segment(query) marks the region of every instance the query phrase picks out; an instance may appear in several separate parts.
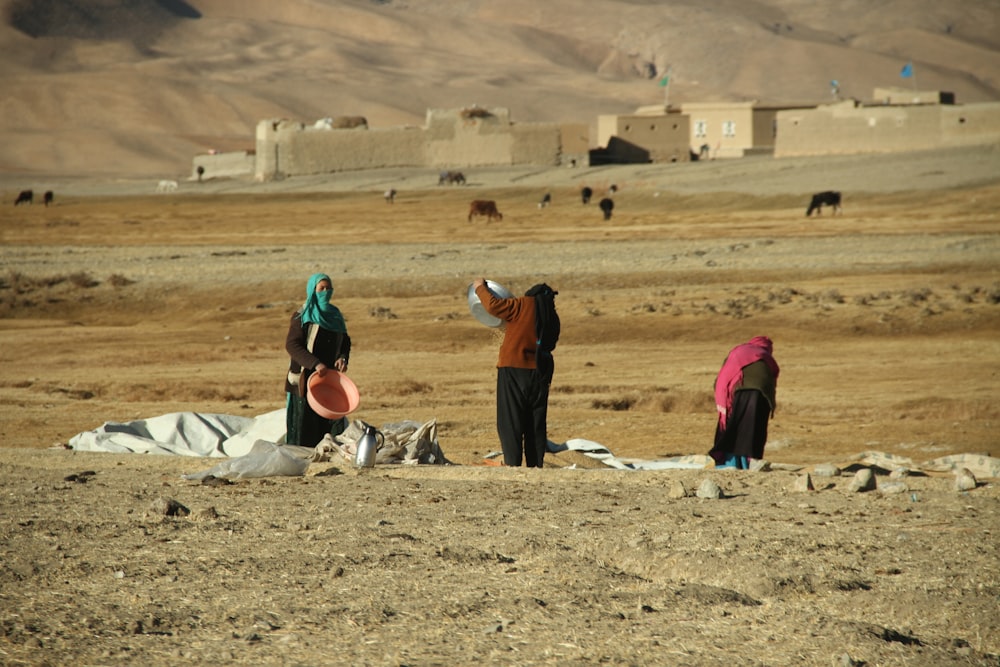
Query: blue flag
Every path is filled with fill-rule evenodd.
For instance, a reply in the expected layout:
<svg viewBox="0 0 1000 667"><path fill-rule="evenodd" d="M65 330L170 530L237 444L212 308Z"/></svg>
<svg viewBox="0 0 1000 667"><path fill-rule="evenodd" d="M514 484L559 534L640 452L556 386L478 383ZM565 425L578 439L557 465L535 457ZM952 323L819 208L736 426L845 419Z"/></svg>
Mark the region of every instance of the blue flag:
<svg viewBox="0 0 1000 667"><path fill-rule="evenodd" d="M903 78L911 78L913 75L913 70L912 63L908 63L904 65L899 75Z"/></svg>

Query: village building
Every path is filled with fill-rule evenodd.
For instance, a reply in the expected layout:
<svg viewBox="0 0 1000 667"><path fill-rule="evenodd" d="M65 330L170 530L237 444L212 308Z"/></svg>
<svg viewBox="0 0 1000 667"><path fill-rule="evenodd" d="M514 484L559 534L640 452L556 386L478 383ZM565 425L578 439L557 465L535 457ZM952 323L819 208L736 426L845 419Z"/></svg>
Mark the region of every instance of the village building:
<svg viewBox="0 0 1000 667"><path fill-rule="evenodd" d="M902 152L1000 143L1000 103L955 104L953 94L937 91L918 91L895 88L875 89L874 98L880 102L865 105L855 100L846 100L813 108L782 111L778 113L775 157L809 156L818 155Z"/></svg>
<svg viewBox="0 0 1000 667"><path fill-rule="evenodd" d="M677 111L661 106L641 107L633 114L619 115L600 115L597 119L597 132L596 143L599 148L592 150L590 156L590 164L685 162L690 159L688 118Z"/></svg>
<svg viewBox="0 0 1000 667"><path fill-rule="evenodd" d="M426 167L444 170L459 167L522 165L553 166L587 163L588 128L581 124L533 123L512 123L507 109L473 107L456 110L428 110L424 126L370 128L364 118L355 116L322 119L310 125L292 120L264 120L258 123L254 151L196 156L193 171L207 177L252 173L257 180L264 181L294 176L368 169L404 167Z"/></svg>
<svg viewBox="0 0 1000 667"><path fill-rule="evenodd" d="M496 166L581 166L622 163L663 163L743 157L762 154L777 157L923 150L1000 142L1000 102L957 105L951 92L878 88L870 105L848 100L817 106L795 105L760 105L757 101L735 102L684 103L678 108L666 105L643 106L630 114L598 115L594 137L586 124L513 123L506 108L472 108L428 111L422 127L371 128L360 115L322 119L311 125L291 120L264 120L258 123L254 150L196 155L192 167L192 179L249 176L264 181L292 176L395 167L423 167L442 170Z"/></svg>
<svg viewBox="0 0 1000 667"><path fill-rule="evenodd" d="M691 134L690 139L692 150L702 159L715 159L738 158L760 154L773 154L775 148L777 128L776 119L779 111L797 108L805 108L805 105L761 105L756 101L739 102L683 103L680 111L690 119Z"/></svg>

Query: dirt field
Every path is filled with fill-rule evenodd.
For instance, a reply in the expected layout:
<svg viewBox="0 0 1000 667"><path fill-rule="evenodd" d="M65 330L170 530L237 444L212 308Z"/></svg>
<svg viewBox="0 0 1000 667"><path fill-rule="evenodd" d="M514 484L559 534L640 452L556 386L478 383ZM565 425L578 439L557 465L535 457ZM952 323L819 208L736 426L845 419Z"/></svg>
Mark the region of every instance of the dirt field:
<svg viewBox="0 0 1000 667"><path fill-rule="evenodd" d="M438 188L431 173L365 173L258 185L237 181L182 183L179 193L154 195L150 183L57 181L54 207L10 205L23 181L6 177L0 219L0 475L7 497L0 527L0 664L343 664L996 665L1000 659L1000 493L994 479L961 493L950 475L909 475L905 492L850 493L853 457L869 449L923 461L963 452L997 456L1000 302L1000 150L986 149L956 154L580 170L482 170L464 187ZM372 424L437 419L439 443L453 466L383 467L361 472L336 464L313 464L304 478L268 478L212 487L179 479L214 464L206 459L84 453L49 448L108 421L131 421L183 410L256 416L282 407L286 325L314 271L330 272L354 342L350 374L363 393L358 417ZM485 456L498 449L493 420L497 334L469 316L465 287L480 274L521 292L542 279L556 288L563 327L550 406L549 438L595 440L620 456L650 459L707 452L714 428L712 382L728 349L756 334L770 335L782 370L767 452L773 471L612 471L579 454L550 455L545 471L484 466ZM843 215L805 218L808 194L832 184L845 192ZM619 185L612 221L579 201L578 187ZM494 198L505 217L501 224L465 220L472 198ZM813 478L815 492L793 492L798 477L822 462L839 465L844 475ZM163 517L156 499L173 499L192 510L189 516ZM694 497L705 478L723 488L722 501ZM381 199L388 186L400 190L395 205ZM552 207L535 205L550 190Z"/></svg>

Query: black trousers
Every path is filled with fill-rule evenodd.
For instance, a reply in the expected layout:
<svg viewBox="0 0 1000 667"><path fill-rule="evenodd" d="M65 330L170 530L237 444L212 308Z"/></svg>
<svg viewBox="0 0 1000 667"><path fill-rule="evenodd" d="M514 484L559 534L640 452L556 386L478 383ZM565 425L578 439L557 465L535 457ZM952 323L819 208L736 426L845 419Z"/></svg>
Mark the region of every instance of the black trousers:
<svg viewBox="0 0 1000 667"><path fill-rule="evenodd" d="M549 382L535 369L500 367L497 376L497 429L503 453L505 466L522 466L522 460L527 467L542 467L547 443L547 408L549 389Z"/></svg>

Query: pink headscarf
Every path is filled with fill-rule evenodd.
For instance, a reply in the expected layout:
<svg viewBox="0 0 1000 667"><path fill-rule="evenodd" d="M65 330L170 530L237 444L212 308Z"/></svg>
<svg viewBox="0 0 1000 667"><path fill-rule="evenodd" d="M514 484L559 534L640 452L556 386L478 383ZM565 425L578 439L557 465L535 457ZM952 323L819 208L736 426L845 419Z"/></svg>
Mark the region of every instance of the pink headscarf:
<svg viewBox="0 0 1000 667"><path fill-rule="evenodd" d="M743 377L742 369L748 365L763 360L771 370L776 382L779 372L779 367L772 355L773 349L773 342L767 336L756 336L745 343L737 346L730 351L720 371L715 384L715 398L719 415L720 425L725 428L728 414L732 408L734 390L742 383Z"/></svg>

